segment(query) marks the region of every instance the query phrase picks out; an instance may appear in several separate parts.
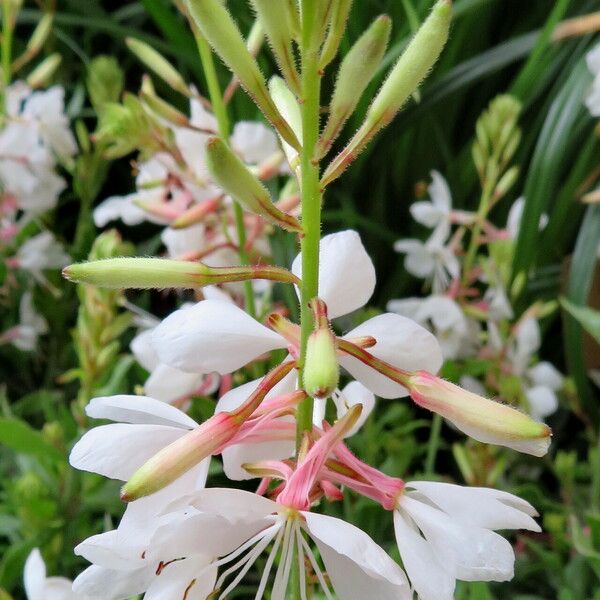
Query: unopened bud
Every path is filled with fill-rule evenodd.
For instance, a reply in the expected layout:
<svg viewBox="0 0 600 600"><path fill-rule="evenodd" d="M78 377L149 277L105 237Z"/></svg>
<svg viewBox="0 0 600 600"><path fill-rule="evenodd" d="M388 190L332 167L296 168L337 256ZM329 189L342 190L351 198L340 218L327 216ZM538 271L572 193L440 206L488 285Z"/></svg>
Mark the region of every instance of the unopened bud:
<svg viewBox="0 0 600 600"><path fill-rule="evenodd" d="M288 84L292 90L299 95L301 86L292 46L292 38L290 18L290 7L286 1L273 2L272 0L251 0L265 31L272 50L278 65Z"/></svg>
<svg viewBox="0 0 600 600"><path fill-rule="evenodd" d="M222 267L210 267L202 263L154 258L110 258L101 260L70 265L63 269L63 276L73 282L111 288L155 289L174 288L188 289L221 283L243 281L255 279L264 279L298 284L299 280L288 270L270 265Z"/></svg>
<svg viewBox="0 0 600 600"><path fill-rule="evenodd" d="M510 189L516 181L519 175L519 167L515 166L509 168L500 179L497 184L494 191L494 197L497 199L502 198Z"/></svg>
<svg viewBox="0 0 600 600"><path fill-rule="evenodd" d="M53 53L41 62L28 76L26 80L27 84L32 88L46 87L50 81L62 61L62 56L57 53Z"/></svg>
<svg viewBox="0 0 600 600"><path fill-rule="evenodd" d="M124 81L124 75L117 61L114 57L106 56L98 56L89 63L86 82L89 95L92 103L97 112L100 112L106 103L110 103L117 102L123 89Z"/></svg>
<svg viewBox="0 0 600 600"><path fill-rule="evenodd" d="M283 117L293 130L298 139L302 139L302 119L300 107L295 96L287 86L284 80L277 76L273 76L269 82L269 90L275 104ZM298 149L290 145L283 139L281 139L283 149L290 167L295 171L299 168L300 162Z"/></svg>
<svg viewBox="0 0 600 600"><path fill-rule="evenodd" d="M340 67L331 103L327 124L320 138L316 153L318 158L324 156L339 134L343 126L354 111L364 91L372 79L383 56L388 43L391 26L391 19L386 15L379 16L356 42L344 58Z"/></svg>
<svg viewBox="0 0 600 600"><path fill-rule="evenodd" d="M363 124L344 149L327 168L321 180L321 186L326 186L338 177L381 129L388 125L407 100L415 91L437 60L447 40L451 18L451 0L438 0L431 12L393 68L369 108Z"/></svg>
<svg viewBox="0 0 600 600"><path fill-rule="evenodd" d="M39 53L46 41L50 33L52 27L54 15L50 12L47 12L38 23L28 42L24 52L17 58L15 60L11 66L12 72L14 73L18 72L21 68L35 57Z"/></svg>
<svg viewBox="0 0 600 600"><path fill-rule="evenodd" d="M352 0L338 0L333 4L329 30L321 52L321 57L319 65L321 71L335 58L345 31L349 13L352 5Z"/></svg>
<svg viewBox="0 0 600 600"><path fill-rule="evenodd" d="M207 164L210 174L218 185L248 210L263 217L270 222L284 229L301 233L302 229L296 218L281 211L275 206L267 189L249 170L246 166L224 141L217 137L209 138L206 148Z"/></svg>
<svg viewBox="0 0 600 600"><path fill-rule="evenodd" d="M475 394L425 372L416 372L408 378L408 386L412 399L420 406L439 414L454 424L460 431L481 442L502 445L524 453L540 457L547 453L551 439L551 430L546 424L536 421L527 415L511 407Z"/></svg>
<svg viewBox="0 0 600 600"><path fill-rule="evenodd" d="M294 147L299 148L299 141L285 120L281 116L269 94L265 80L254 57L250 53L242 36L234 21L221 0L186 0L187 7L193 20L207 41L239 80L241 84L266 117L288 143Z"/></svg>
<svg viewBox="0 0 600 600"><path fill-rule="evenodd" d="M158 96L143 89L140 94L141 99L146 106L158 116L175 125L181 127L189 127L190 123L188 117L183 113L167 102Z"/></svg>
<svg viewBox="0 0 600 600"><path fill-rule="evenodd" d="M144 42L134 38L127 38L126 43L129 48L141 62L154 72L174 89L186 96L191 96L191 91L183 78L171 63L152 47Z"/></svg>

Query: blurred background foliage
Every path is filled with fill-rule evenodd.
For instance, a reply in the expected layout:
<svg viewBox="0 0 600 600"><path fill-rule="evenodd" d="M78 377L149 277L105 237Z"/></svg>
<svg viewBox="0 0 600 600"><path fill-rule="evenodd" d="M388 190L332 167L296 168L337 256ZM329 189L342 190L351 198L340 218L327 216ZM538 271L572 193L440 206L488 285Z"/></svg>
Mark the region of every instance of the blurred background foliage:
<svg viewBox="0 0 600 600"><path fill-rule="evenodd" d="M422 191L433 168L447 177L456 207L475 211L479 200L478 179L470 154L476 120L492 98L501 93L512 93L524 104L520 121L523 137L515 162L521 166L519 180L491 217L503 225L513 199L524 194L527 205L512 269L522 306L564 295L576 305L588 304L596 272L596 255L600 237L600 204L585 206L580 197L595 188L600 172L600 146L593 121L583 103L592 80L583 58L599 36L574 34L565 21L600 10L600 0L455 0L453 32L441 60L413 103L379 136L348 173L329 188L324 211L325 231L358 228L378 270L378 286L372 303L382 309L388 299L420 294L420 283L403 269L403 257L393 252L392 243L400 237L424 237L409 215L409 205ZM440 441L431 439L429 417L400 402L381 406L353 442L365 459L392 475L419 475L430 469L460 483L495 485L526 497L541 511L545 534L517 536L518 565L514 581L499 588L486 584L461 584L456 598L474 600L490 598L584 600L600 597L600 397L587 378L587 368L600 365L599 346L584 346L582 327L573 319L557 311L544 321L543 355L572 377L562 408L549 420L555 432L554 450L541 461L471 443L445 426ZM73 349L75 319L86 319L73 286L62 284L57 273L50 280L61 296L36 302L51 325L51 335L42 339L40 352L32 355L4 346L0 352L0 589L18 599L23 561L33 546L42 546L50 573L72 576L82 567L71 548L80 540L111 525L121 513L116 483L69 469L66 457L81 425L74 418L92 393L131 392L144 377L126 352L127 334L99 361L95 381L82 381L76 369L87 358ZM86 89L87 70L98 54L112 55L125 73L124 89L137 91L144 69L124 45L125 36L139 37L167 56L205 94L206 89L193 38L170 1L42 0L24 3L14 44L24 46L44 7L56 9L55 26L43 52L60 52L64 59L55 79L66 87L69 114L93 132L97 120ZM64 240L75 240L69 251L76 258L126 253L114 232L92 246L96 233L89 225L92 202L134 188L128 159L107 163L92 147L74 172L75 182L62 197L51 228ZM429 0L355 0L342 53L376 15L387 12L393 19L392 39L372 92L431 6ZM387 521L370 501L351 498L331 509L361 526L387 548L394 546ZM98 300L104 311L87 319L97 343L96 356L112 340L98 337L103 327L121 312L116 298L104 295ZM127 229L126 240L139 243L137 254L153 254L160 245L150 225ZM257 109L239 92L230 103L232 119L258 118ZM245 0L228 0L245 33L249 30L252 17ZM174 305L170 297L140 299L158 315ZM185 111L187 100L157 81L158 93ZM275 251L278 262L287 263L296 250L280 239ZM198 399L191 410L199 417L211 414L211 401ZM259 58L266 73L275 71L269 53L262 52ZM357 129L367 106L364 102L347 128ZM549 214L549 224L542 232L537 225L542 212ZM218 64L222 86L230 80L226 68ZM15 322L3 307L1 321ZM326 77L325 90L334 83Z"/></svg>

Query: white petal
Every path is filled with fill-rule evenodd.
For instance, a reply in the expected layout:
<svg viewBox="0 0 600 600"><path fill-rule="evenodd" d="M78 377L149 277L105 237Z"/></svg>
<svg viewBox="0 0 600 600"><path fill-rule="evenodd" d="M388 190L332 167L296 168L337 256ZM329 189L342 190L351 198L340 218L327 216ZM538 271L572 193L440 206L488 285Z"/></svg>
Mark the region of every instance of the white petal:
<svg viewBox="0 0 600 600"><path fill-rule="evenodd" d="M231 445L224 449L222 453L223 464L225 475L230 479L235 481L248 480L256 477L241 467L245 463L251 463L264 460L281 460L289 458L294 455L295 447L295 441L290 440L288 441L269 441L257 443L246 443Z"/></svg>
<svg viewBox="0 0 600 600"><path fill-rule="evenodd" d="M144 385L144 391L150 396L164 403L168 403L181 398L187 397L199 389L205 376L197 373L188 373L161 363L157 367L146 381Z"/></svg>
<svg viewBox="0 0 600 600"><path fill-rule="evenodd" d="M530 412L533 418L538 420L542 420L555 412L558 408L558 399L555 392L550 388L540 385L526 390L525 394L530 406Z"/></svg>
<svg viewBox="0 0 600 600"><path fill-rule="evenodd" d="M117 423L93 428L89 431L76 443L71 452L69 460L71 465L75 468L100 474L110 478L125 481L150 458L160 450L185 434L185 430L169 426L153 425L134 425Z"/></svg>
<svg viewBox="0 0 600 600"><path fill-rule="evenodd" d="M420 321L418 317L420 307L421 307L425 299L413 297L415 298L395 299L389 301L386 306L387 311L399 314L417 321Z"/></svg>
<svg viewBox="0 0 600 600"><path fill-rule="evenodd" d="M278 149L277 139L272 130L260 122L250 121L238 121L234 127L232 135L230 140L233 147L241 156L244 162L251 164L258 164L271 157Z"/></svg>
<svg viewBox="0 0 600 600"><path fill-rule="evenodd" d="M147 562L142 558L143 546L138 545L136 540L130 538L126 540L119 530L113 530L89 537L75 547L74 552L77 556L81 556L90 562L104 568L129 571L147 566Z"/></svg>
<svg viewBox="0 0 600 600"><path fill-rule="evenodd" d="M518 236L525 204L525 197L519 197L512 205L508 215L506 228L509 234L511 239L515 240Z"/></svg>
<svg viewBox="0 0 600 600"><path fill-rule="evenodd" d="M436 226L444 216L437 207L432 204L432 202L425 201L414 202L410 207L410 212L414 220L423 225L429 228L432 228Z"/></svg>
<svg viewBox="0 0 600 600"><path fill-rule="evenodd" d="M447 183L444 177L437 171L431 171L432 182L428 188L428 192L434 205L442 212L448 214L452 207L451 194Z"/></svg>
<svg viewBox="0 0 600 600"><path fill-rule="evenodd" d="M347 413L349 409L358 404L362 405L362 411L360 416L355 424L344 437L350 437L360 430L371 413L375 406L375 395L363 385L356 381L352 381L345 386L339 395L333 397L336 406L338 419L342 417Z"/></svg>
<svg viewBox="0 0 600 600"><path fill-rule="evenodd" d="M40 552L38 548L34 548L30 553L25 563L23 579L26 593L29 600L44 600L43 594L46 577L46 567Z"/></svg>
<svg viewBox="0 0 600 600"><path fill-rule="evenodd" d="M537 514L535 510L530 504L514 495L489 488L473 487L467 487L439 482L416 481L407 483L407 487L413 488L430 500L453 518L465 524L494 530L499 529L526 529L539 532L541 527L530 516Z"/></svg>
<svg viewBox="0 0 600 600"><path fill-rule="evenodd" d="M51 577L46 580L43 599L46 600L76 600L76 597L72 589L72 581L64 577Z"/></svg>
<svg viewBox="0 0 600 600"><path fill-rule="evenodd" d="M130 345L131 350L139 364L148 371L152 371L159 363L158 357L151 343L153 328L142 331L135 336Z"/></svg>
<svg viewBox="0 0 600 600"><path fill-rule="evenodd" d="M520 359L524 361L528 361L531 355L535 353L541 346L541 335L538 322L532 318L528 318L521 322L518 327L516 335L517 349L517 354ZM527 366L527 364L522 364L523 368Z"/></svg>
<svg viewBox="0 0 600 600"><path fill-rule="evenodd" d="M167 249L169 257L174 258L178 258L190 252L199 251L208 244L205 235L205 228L203 224L199 223L183 229L174 229L170 227L165 228L161 234L161 240Z"/></svg>
<svg viewBox="0 0 600 600"><path fill-rule="evenodd" d="M267 352L287 345L282 337L259 323L241 309L230 303L211 300L205 300L188 309L175 311L156 328L153 335L153 343L161 361L173 367L188 372L227 374L243 366L255 358Z"/></svg>
<svg viewBox="0 0 600 600"><path fill-rule="evenodd" d="M197 426L196 422L187 415L178 409L153 398L145 396L121 395L93 398L86 408L86 414L92 418L101 419L107 419L118 422L137 424L162 425L185 429L192 429Z"/></svg>
<svg viewBox="0 0 600 600"><path fill-rule="evenodd" d="M93 212L93 217L95 225L100 228L104 227L110 222L116 220L121 220L127 225L131 226L140 224L149 219L148 214L134 203L134 200L143 198L141 194L132 194L127 196L116 196L108 198L98 205Z"/></svg>
<svg viewBox="0 0 600 600"><path fill-rule="evenodd" d="M438 560L430 545L413 526L408 516L401 509L394 511L394 527L397 544L406 571L412 585L416 589L420 600L453 600L456 579Z"/></svg>
<svg viewBox="0 0 600 600"><path fill-rule="evenodd" d="M201 556L194 556L169 563L152 582L144 596L144 600L165 600L170 599L205 600L213 590L217 574L217 567L206 568L211 560L207 557ZM197 577L201 573L201 577Z"/></svg>
<svg viewBox="0 0 600 600"><path fill-rule="evenodd" d="M537 364L526 371L528 376L536 385L542 385L554 391L558 391L563 386L564 380L563 375L550 363L545 361Z"/></svg>
<svg viewBox="0 0 600 600"><path fill-rule="evenodd" d="M118 571L92 565L80 574L73 583L73 590L78 599L82 600L86 598L108 600L125 600L144 592L154 576L153 569L146 568L133 571Z"/></svg>
<svg viewBox="0 0 600 600"><path fill-rule="evenodd" d="M389 363L398 368L409 371L425 370L436 374L443 362L442 352L436 339L431 333L410 319L391 313L386 313L368 320L344 336L345 339L372 335L377 340L377 344L367 350L376 357ZM406 388L394 382L352 356L340 355L340 364L359 381L374 393L383 398L398 398L408 395Z"/></svg>
<svg viewBox="0 0 600 600"><path fill-rule="evenodd" d="M463 524L455 521L443 512L405 495L401 501L401 505L415 522L430 544L438 559L457 579L468 581L507 581L513 577L514 555L512 547L503 537L487 529Z"/></svg>
<svg viewBox="0 0 600 600"><path fill-rule="evenodd" d="M327 304L329 318L335 318L350 313L365 305L371 297L375 287L376 278L373 264L363 245L357 232L352 230L348 230L328 235L322 238L320 244L319 289L319 295ZM301 278L302 273L301 254L292 263L292 273Z"/></svg>
<svg viewBox="0 0 600 600"><path fill-rule="evenodd" d="M392 560L385 551L372 540L366 533L347 522L325 515L306 512L302 512L309 532L319 550L330 579L337 594L341 600L370 600L374 598L381 600L409 600L412 596L406 577L399 565Z"/></svg>
<svg viewBox="0 0 600 600"><path fill-rule="evenodd" d="M600 44L596 44L586 55L585 59L588 67L590 71L594 74L598 74L600 71Z"/></svg>

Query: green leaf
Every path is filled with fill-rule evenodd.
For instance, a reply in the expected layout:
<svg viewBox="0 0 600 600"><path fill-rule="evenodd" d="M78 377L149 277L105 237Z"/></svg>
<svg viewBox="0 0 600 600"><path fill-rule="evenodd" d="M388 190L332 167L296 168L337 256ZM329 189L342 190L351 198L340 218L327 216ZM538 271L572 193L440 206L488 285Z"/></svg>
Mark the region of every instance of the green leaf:
<svg viewBox="0 0 600 600"><path fill-rule="evenodd" d="M16 452L21 453L34 455L38 457L49 457L58 460L62 459L63 457L60 451L49 443L40 432L33 429L23 421L15 418L0 418L0 442Z"/></svg>
<svg viewBox="0 0 600 600"><path fill-rule="evenodd" d="M591 308L586 306L579 306L570 302L566 298L561 298L560 302L565 310L574 318L578 321L581 326L600 344L600 311Z"/></svg>

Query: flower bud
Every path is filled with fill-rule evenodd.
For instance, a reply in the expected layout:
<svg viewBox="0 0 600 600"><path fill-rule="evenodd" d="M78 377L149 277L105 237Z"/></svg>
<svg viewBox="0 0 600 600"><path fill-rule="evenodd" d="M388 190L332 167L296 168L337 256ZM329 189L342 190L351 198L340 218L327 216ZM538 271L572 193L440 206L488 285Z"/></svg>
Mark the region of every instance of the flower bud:
<svg viewBox="0 0 600 600"><path fill-rule="evenodd" d="M451 18L451 0L438 0L431 12L393 68L369 108L363 124L344 149L327 168L321 180L322 187L326 186L338 177L382 128L388 125L407 100L414 92L437 60L447 40Z"/></svg>
<svg viewBox="0 0 600 600"><path fill-rule="evenodd" d="M296 66L292 43L292 38L290 18L290 7L286 1L273 2L272 0L251 0L265 31L272 50L278 65L285 79L290 87L296 94L300 96L301 85Z"/></svg>
<svg viewBox="0 0 600 600"><path fill-rule="evenodd" d="M349 13L352 5L352 0L336 0L333 5L329 31L321 52L321 57L319 67L322 71L335 57L339 48L340 43L345 31Z"/></svg>
<svg viewBox="0 0 600 600"><path fill-rule="evenodd" d="M140 93L140 98L147 108L163 119L179 127L190 127L190 123L188 117L183 113L157 95L149 77L146 74L143 79L142 87Z"/></svg>
<svg viewBox="0 0 600 600"><path fill-rule="evenodd" d="M146 43L134 38L127 38L126 43L128 47L136 56L141 62L154 72L174 89L186 96L191 96L191 91L183 78L171 63L165 59L162 55Z"/></svg>
<svg viewBox="0 0 600 600"><path fill-rule="evenodd" d="M123 89L124 81L124 74L115 58L107 56L98 56L91 61L88 68L86 83L91 102L97 112L100 112L107 103L112 103L117 102Z"/></svg>
<svg viewBox="0 0 600 600"><path fill-rule="evenodd" d="M270 222L286 230L301 232L302 228L296 218L281 211L275 206L267 189L248 169L240 159L221 138L213 137L208 140L206 148L207 164L210 174L220 187L248 210L263 217Z"/></svg>
<svg viewBox="0 0 600 600"><path fill-rule="evenodd" d="M54 17L54 13L47 12L38 23L26 46L25 51L13 62L12 67L13 72L18 72L21 68L35 57L39 53L46 41L51 31Z"/></svg>
<svg viewBox="0 0 600 600"><path fill-rule="evenodd" d="M421 371L412 374L408 379L407 383L412 399L420 406L439 414L454 424L459 430L481 442L502 445L518 451L540 457L546 454L550 445L551 430L546 424L536 421L527 415L513 408L495 401L487 399L425 372Z"/></svg>
<svg viewBox="0 0 600 600"><path fill-rule="evenodd" d="M62 56L57 53L53 53L41 62L28 76L26 80L27 84L32 88L46 87L62 61Z"/></svg>
<svg viewBox="0 0 600 600"><path fill-rule="evenodd" d="M234 21L221 0L186 0L190 15L202 34L216 52L239 80L241 84L263 113L286 141L294 147L299 148L299 141L285 120L281 116L269 94L265 80L254 57L250 53Z"/></svg>
<svg viewBox="0 0 600 600"><path fill-rule="evenodd" d="M210 267L202 263L154 258L110 258L106 259L71 265L63 269L63 276L70 281L111 288L157 289L170 288L194 288L221 283L243 281L255 279L264 279L298 284L299 280L289 270L269 265L222 267Z"/></svg>
<svg viewBox="0 0 600 600"><path fill-rule="evenodd" d="M354 111L364 91L372 79L383 56L388 43L391 26L391 19L386 15L380 15L355 43L343 59L338 74L335 88L331 102L327 124L320 138L316 153L318 158L325 155L339 134L344 124Z"/></svg>

